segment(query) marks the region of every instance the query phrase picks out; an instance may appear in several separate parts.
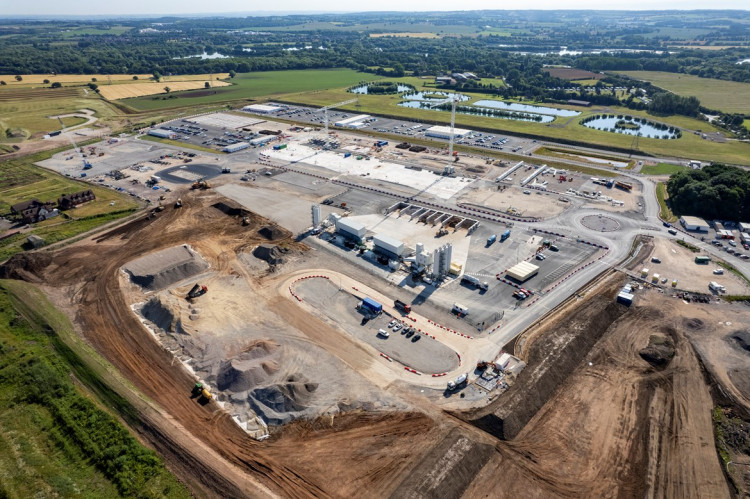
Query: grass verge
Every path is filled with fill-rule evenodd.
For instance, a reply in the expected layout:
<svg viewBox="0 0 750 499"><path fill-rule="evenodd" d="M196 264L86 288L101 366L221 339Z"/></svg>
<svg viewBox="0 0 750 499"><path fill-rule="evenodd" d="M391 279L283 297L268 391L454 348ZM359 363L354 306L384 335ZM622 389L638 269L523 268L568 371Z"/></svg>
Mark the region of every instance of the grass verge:
<svg viewBox="0 0 750 499"><path fill-rule="evenodd" d="M661 182L656 185L656 193L657 199L659 203L660 209L659 217L663 220L669 222L675 222L679 219L672 212L667 203L668 195L666 189L666 183Z"/></svg>
<svg viewBox="0 0 750 499"><path fill-rule="evenodd" d="M188 493L175 477L168 472L156 454L143 446L104 407L112 407L127 419L136 419L135 412L128 402L107 387L95 372L64 340L64 336L75 336L69 320L55 308L38 289L29 284L17 281L0 281L0 475L4 477L0 484L0 497L29 497L35 495L97 497L131 496L146 497L186 497ZM101 398L102 402L77 388L73 380L85 385Z"/></svg>
<svg viewBox="0 0 750 499"><path fill-rule="evenodd" d="M677 244L682 246L694 253L699 253L701 250L697 247L683 240L674 240Z"/></svg>
<svg viewBox="0 0 750 499"><path fill-rule="evenodd" d="M641 168L641 173L648 175L670 175L677 172L681 171L685 169L683 166L666 163L659 163L655 165L646 165Z"/></svg>

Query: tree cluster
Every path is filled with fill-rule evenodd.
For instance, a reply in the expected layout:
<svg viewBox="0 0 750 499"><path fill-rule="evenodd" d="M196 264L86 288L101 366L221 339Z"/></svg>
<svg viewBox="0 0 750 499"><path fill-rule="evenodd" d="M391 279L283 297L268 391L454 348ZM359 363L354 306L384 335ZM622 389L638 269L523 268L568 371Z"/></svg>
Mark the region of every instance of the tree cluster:
<svg viewBox="0 0 750 499"><path fill-rule="evenodd" d="M699 170L691 170L681 171L672 175L667 184L667 191L669 195L669 201L674 212L680 215L691 215L711 219L739 221L750 221L750 172L739 168L718 164L714 164Z"/></svg>

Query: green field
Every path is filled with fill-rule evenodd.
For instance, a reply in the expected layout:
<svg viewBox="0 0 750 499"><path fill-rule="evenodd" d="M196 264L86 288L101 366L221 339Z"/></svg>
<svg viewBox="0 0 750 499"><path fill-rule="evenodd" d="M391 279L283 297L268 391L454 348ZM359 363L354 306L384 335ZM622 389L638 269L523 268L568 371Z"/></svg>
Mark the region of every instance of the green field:
<svg viewBox="0 0 750 499"><path fill-rule="evenodd" d="M60 125L57 119L51 119L47 116L66 114L85 108L94 110L99 118L106 118L116 115L112 108L94 92L90 92L86 96L81 88L61 88L57 89L45 88L34 89L26 87L16 87L8 85L0 88L0 143L7 142L16 142L28 138L39 138L46 133L60 129ZM64 118L67 127L83 122L78 118ZM22 137L14 138L8 136L18 131ZM6 133L9 129L13 133Z"/></svg>
<svg viewBox="0 0 750 499"><path fill-rule="evenodd" d="M65 37L74 37L86 35L120 35L133 29L134 27L117 25L106 29L90 27L84 27L67 30L61 34Z"/></svg>
<svg viewBox="0 0 750 499"><path fill-rule="evenodd" d="M60 195L90 189L94 191L96 200L64 212L64 216L56 217L33 225L31 230L0 241L0 263L14 254L23 250L23 245L29 235L35 234L43 238L48 245L80 234L112 220L126 216L136 210L139 205L133 198L110 189L64 177L33 165L33 163L50 157L55 151L50 151L0 163L0 214L8 214L12 204L36 198L41 201L56 200Z"/></svg>
<svg viewBox="0 0 750 499"><path fill-rule="evenodd" d="M144 447L107 411L115 410L131 421L136 415L129 403L107 388L91 368L69 347L64 338L74 336L73 328L67 317L55 309L42 293L31 285L18 281L0 281L0 477L0 497L188 497L187 491L166 469L157 455ZM100 396L102 401L81 390L82 385Z"/></svg>
<svg viewBox="0 0 750 499"><path fill-rule="evenodd" d="M667 202L668 196L666 189L666 184L662 182L657 184L656 189L657 200L658 200L660 206L660 210L659 217L663 220L669 222L676 222L677 218L672 212Z"/></svg>
<svg viewBox="0 0 750 499"><path fill-rule="evenodd" d="M348 69L334 69L330 70L297 70L266 72L259 72L239 74L232 80L233 86L214 89L214 93L199 91L174 92L178 98L164 100L156 99L150 96L127 99L119 101L127 106L140 111L144 111L234 101L249 100L261 97L271 97L283 94L302 92L315 92L339 88L347 88L361 81L369 81L382 79L382 77L367 73L362 73ZM351 98L351 94L346 94L345 98Z"/></svg>
<svg viewBox="0 0 750 499"><path fill-rule="evenodd" d="M620 73L636 79L647 81L661 88L682 96L695 96L700 100L702 105L710 109L714 109L730 113L750 114L750 83L745 83L699 77L685 74L649 71L627 71Z"/></svg>
<svg viewBox="0 0 750 499"><path fill-rule="evenodd" d="M641 168L641 173L648 175L670 175L677 172L685 170L684 166L672 164L664 163L659 163L655 165L646 165Z"/></svg>

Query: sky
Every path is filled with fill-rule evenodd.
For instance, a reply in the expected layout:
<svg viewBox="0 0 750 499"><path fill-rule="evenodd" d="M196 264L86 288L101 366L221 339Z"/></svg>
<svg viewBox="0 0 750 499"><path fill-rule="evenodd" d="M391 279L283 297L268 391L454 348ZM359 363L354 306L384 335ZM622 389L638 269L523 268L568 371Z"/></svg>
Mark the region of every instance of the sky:
<svg viewBox="0 0 750 499"><path fill-rule="evenodd" d="M359 3L348 0L329 0L313 4L307 0L277 0L271 3L251 2L244 0L222 0L218 2L208 2L204 0L131 0L116 2L103 2L99 0L76 0L64 2L57 0L35 0L31 2L14 2L10 0L0 0L0 16L114 16L212 14L228 14L261 15L276 14L368 11L429 11L516 9L565 10L658 10L729 9L748 10L750 3L746 0L718 0L711 2L703 0L612 0L605 2L598 0L568 0L562 4L559 0L527 0L521 4L494 0L433 0L427 3L423 2L396 0L380 0L376 3L364 2ZM256 5L262 8L263 12L249 10Z"/></svg>

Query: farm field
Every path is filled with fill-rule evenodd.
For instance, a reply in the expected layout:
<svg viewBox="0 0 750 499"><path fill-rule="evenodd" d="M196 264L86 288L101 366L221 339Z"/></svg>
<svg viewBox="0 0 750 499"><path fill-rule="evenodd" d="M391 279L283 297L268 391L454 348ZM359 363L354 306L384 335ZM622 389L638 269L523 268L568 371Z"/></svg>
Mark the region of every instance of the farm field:
<svg viewBox="0 0 750 499"><path fill-rule="evenodd" d="M339 88L346 88L361 81L370 81L383 78L378 76L347 69L334 69L330 70L296 70L239 74L230 82L234 85L217 90L216 94L205 95L201 92L191 92L184 94L176 94L177 98L162 101L144 97L123 100L124 104L137 110L143 111L240 100L249 100L265 96L269 97L296 92L315 92ZM351 98L351 94L344 93L346 98Z"/></svg>
<svg viewBox="0 0 750 499"><path fill-rule="evenodd" d="M101 95L108 100L115 100L138 97L157 94L166 94L165 87L169 87L171 92L201 89L205 89L205 82L210 81L207 79L204 81L200 80L186 81L171 81L134 83L106 86L101 86L99 89ZM211 81L212 88L224 87L232 84L223 81ZM208 92L212 89L206 89Z"/></svg>
<svg viewBox="0 0 750 499"><path fill-rule="evenodd" d="M435 33L415 32L391 32L389 33L371 33L370 36L371 38L390 37L395 37L418 38L436 38L439 36Z"/></svg>
<svg viewBox="0 0 750 499"><path fill-rule="evenodd" d="M109 75L103 74L86 74L82 75L76 74L43 74L21 75L22 81L17 81L14 75L5 75L0 75L0 80L5 81L8 86L20 86L32 84L43 84L44 80L48 80L51 82L87 84L86 83L92 82L92 78L96 78L98 84L104 84L108 81L133 81L133 76L138 76L139 79L147 79L151 77L151 74L139 74L135 75L129 74L113 74Z"/></svg>
<svg viewBox="0 0 750 499"><path fill-rule="evenodd" d="M626 71L618 73L640 80L648 81L657 86L683 96L695 96L700 100L702 105L710 109L714 109L730 113L750 114L750 83L745 83L697 77L692 75L651 71Z"/></svg>
<svg viewBox="0 0 750 499"><path fill-rule="evenodd" d="M38 138L45 133L60 129L60 125L57 119L50 119L49 116L72 113L84 108L93 110L99 119L116 116L115 112L98 94L91 92L86 93L83 88L42 88L36 89L16 87L3 87L0 91L0 143L15 143L30 138ZM67 119L66 126L72 126L78 119Z"/></svg>

